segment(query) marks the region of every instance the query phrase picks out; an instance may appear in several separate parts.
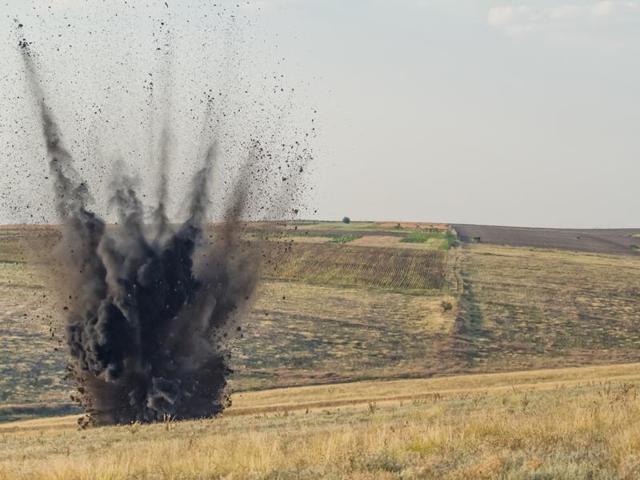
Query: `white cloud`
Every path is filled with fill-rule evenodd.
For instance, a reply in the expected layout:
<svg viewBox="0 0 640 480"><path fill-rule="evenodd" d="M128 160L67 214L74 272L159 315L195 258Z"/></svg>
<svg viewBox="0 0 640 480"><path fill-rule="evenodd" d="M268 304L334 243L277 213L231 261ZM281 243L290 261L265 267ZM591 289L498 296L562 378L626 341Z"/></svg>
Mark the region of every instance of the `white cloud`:
<svg viewBox="0 0 640 480"><path fill-rule="evenodd" d="M490 26L495 27L502 27L509 24L513 21L515 13L515 7L511 6L497 6L499 7L494 7L489 10L487 19Z"/></svg>
<svg viewBox="0 0 640 480"><path fill-rule="evenodd" d="M640 2L631 0L599 0L586 4L562 4L543 7L524 5L517 6L507 5L500 5L490 8L487 14L487 22L489 26L503 31L509 35L515 36L537 32L547 32L551 31L565 35L574 31L602 26L602 24L609 24L613 21L628 21L632 19L640 20Z"/></svg>
<svg viewBox="0 0 640 480"><path fill-rule="evenodd" d="M592 7L592 11L593 15L606 17L612 14L614 10L614 2L609 0L602 0Z"/></svg>

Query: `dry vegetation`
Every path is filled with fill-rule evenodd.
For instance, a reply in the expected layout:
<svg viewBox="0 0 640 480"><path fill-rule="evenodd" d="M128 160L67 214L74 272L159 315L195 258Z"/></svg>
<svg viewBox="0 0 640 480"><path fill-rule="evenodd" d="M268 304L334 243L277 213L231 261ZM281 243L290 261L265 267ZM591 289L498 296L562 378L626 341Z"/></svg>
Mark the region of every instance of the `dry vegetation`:
<svg viewBox="0 0 640 480"><path fill-rule="evenodd" d="M388 382L367 382L320 387L307 387L242 394L234 398L234 405L221 419L77 431L72 418L38 420L0 425L0 480L59 479L79 480L244 478L257 479L342 478L363 479L424 478L463 479L521 478L542 479L585 479L636 478L640 472L640 429L637 420L640 410L640 365L615 366Z"/></svg>
<svg viewBox="0 0 640 480"><path fill-rule="evenodd" d="M264 272L264 278L315 284L346 287L376 288L409 291L439 290L445 287L447 256L444 251L353 247L349 244L298 244L294 243L289 246L289 251L284 255L276 249L267 249L267 257Z"/></svg>
<svg viewBox="0 0 640 480"><path fill-rule="evenodd" d="M640 364L627 363L640 361L640 329L637 325L640 289L640 257L476 245L448 250L426 243L402 243L416 225L348 224L305 224L311 235L288 229L278 241L266 242L263 280L241 338L233 346L233 407L220 419L77 431L74 416L0 424L0 479L67 479L334 478L536 478L640 478ZM56 324L62 306L55 306L34 263L26 261L24 241L51 244L50 230L7 228L0 232L0 420L67 412L69 386L64 383L64 355L50 335L49 324ZM517 370L527 371L424 379L437 374ZM615 363L620 365L549 370L530 370L534 368ZM310 385L285 389L268 389L288 385ZM291 240L322 237L322 242ZM421 232L436 228L423 224Z"/></svg>
<svg viewBox="0 0 640 480"><path fill-rule="evenodd" d="M62 365L64 361L63 352L54 350L58 347L58 342L52 339L50 327L52 323L51 305L42 280L34 269L23 262L0 260L0 353L0 407L0 420L2 416L2 409L8 408L6 404L21 403L32 401L49 402L68 397L68 386L62 381L64 374Z"/></svg>
<svg viewBox="0 0 640 480"><path fill-rule="evenodd" d="M470 245L445 251L331 243L322 244L269 242L264 277L242 339L233 346L234 388L238 390L371 379L402 378L463 373L640 361L640 330L637 325L640 284L640 257L591 254L480 245ZM0 241L0 346L4 354L0 366L0 420L69 411L69 386L64 381L64 350L56 351L58 344L51 338L49 323L56 323L60 308L54 307L36 268L25 260L23 242L44 235L40 230L3 229ZM374 223L357 227L372 234L361 237L387 240L399 236L379 235Z"/></svg>
<svg viewBox="0 0 640 480"><path fill-rule="evenodd" d="M464 285L462 320L457 327L458 348L464 351L466 368L483 371L640 361L640 328L638 324L640 309L640 259L633 256L620 256L479 245L473 245L462 249L461 269Z"/></svg>
<svg viewBox="0 0 640 480"><path fill-rule="evenodd" d="M454 310L444 311L441 302L456 303L455 293L448 290L447 275L450 269L446 252L440 251L354 247L337 243L288 245L281 242L265 242L264 280L257 295L255 306L245 324L244 338L234 346L234 388L241 390L279 386L425 374L433 367L439 342L446 337L455 316ZM59 339L63 304L55 306L37 265L25 261L27 251L23 244L40 236L30 230L0 229L0 333L4 356L0 364L0 420L69 410L69 385L64 382L64 349L57 351L58 343L51 335L50 326L57 326ZM50 229L48 233L47 241L53 244L53 235Z"/></svg>
<svg viewBox="0 0 640 480"><path fill-rule="evenodd" d="M388 378L411 375L415 376L427 374L438 361L438 345L446 339L455 317L454 310L443 311L442 301L456 302L454 297L442 292L435 292L431 295L413 295L372 289L340 288L289 282L266 282L261 286L257 301L249 319L245 324L244 338L237 342L232 356L235 369L234 387L244 389L373 378Z"/></svg>

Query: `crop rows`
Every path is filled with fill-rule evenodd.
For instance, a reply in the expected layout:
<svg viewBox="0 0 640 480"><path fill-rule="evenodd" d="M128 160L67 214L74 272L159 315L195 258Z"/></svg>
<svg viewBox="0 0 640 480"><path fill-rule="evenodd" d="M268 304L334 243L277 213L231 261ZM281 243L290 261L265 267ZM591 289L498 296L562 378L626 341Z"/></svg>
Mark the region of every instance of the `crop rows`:
<svg viewBox="0 0 640 480"><path fill-rule="evenodd" d="M447 253L442 251L395 249L329 244L308 244L291 243L287 252L283 253L274 248L266 248L267 259L264 270L265 278L270 279L336 286L392 289L397 290L439 290L446 287Z"/></svg>

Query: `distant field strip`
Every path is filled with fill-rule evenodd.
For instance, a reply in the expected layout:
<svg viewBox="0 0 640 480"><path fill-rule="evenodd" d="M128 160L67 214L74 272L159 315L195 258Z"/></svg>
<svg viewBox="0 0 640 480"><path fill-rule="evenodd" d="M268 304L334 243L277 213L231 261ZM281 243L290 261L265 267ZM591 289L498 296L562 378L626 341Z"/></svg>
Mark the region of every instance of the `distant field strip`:
<svg viewBox="0 0 640 480"><path fill-rule="evenodd" d="M453 225L461 240L465 242L504 245L519 247L533 247L608 254L635 255L640 254L639 229L559 229L472 225Z"/></svg>

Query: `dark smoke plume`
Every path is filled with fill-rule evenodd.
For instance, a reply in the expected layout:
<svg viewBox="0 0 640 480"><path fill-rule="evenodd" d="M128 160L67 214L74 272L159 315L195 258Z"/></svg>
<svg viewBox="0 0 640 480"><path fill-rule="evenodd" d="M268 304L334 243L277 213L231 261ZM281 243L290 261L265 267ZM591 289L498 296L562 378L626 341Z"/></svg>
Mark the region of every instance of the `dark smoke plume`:
<svg viewBox="0 0 640 480"><path fill-rule="evenodd" d="M216 227L214 240L208 243L205 226L209 204L209 191L216 148L211 146L193 180L188 198L189 211L187 220L179 226L171 225L166 216L166 146L168 131L163 131L159 203L150 221L146 222L142 204L136 192L135 179L122 175L114 180L112 202L118 213L118 226L109 226L89 209L90 193L75 168L72 157L64 147L58 127L46 102L28 43L20 42L30 88L38 105L54 185L56 206L63 233L58 282L66 289L67 340L71 355L70 374L78 388L77 399L88 414L88 422L98 425L209 417L220 413L229 402L226 390L229 367L224 340L250 299L256 284L256 258L239 237L240 219L247 200L247 180L242 178L235 187L223 222Z"/></svg>

